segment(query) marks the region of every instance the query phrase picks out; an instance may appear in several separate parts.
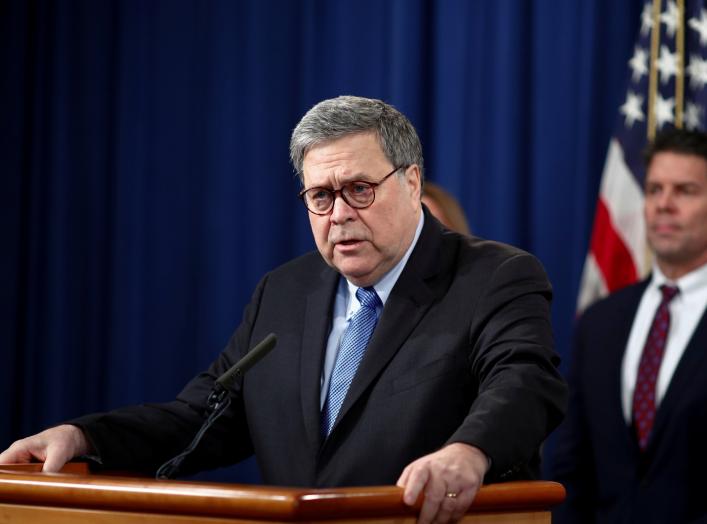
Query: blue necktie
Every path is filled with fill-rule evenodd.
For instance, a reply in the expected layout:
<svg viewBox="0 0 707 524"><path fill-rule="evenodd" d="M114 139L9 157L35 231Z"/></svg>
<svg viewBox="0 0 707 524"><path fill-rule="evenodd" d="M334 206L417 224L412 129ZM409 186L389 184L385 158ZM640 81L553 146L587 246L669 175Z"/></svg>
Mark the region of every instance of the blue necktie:
<svg viewBox="0 0 707 524"><path fill-rule="evenodd" d="M356 297L361 304L360 309L353 315L347 328L343 334L339 350L330 379L328 394L321 415L321 429L322 435L325 439L330 433L351 383L365 352L367 345L377 323L376 306L382 305L380 299L372 287L360 288L356 291Z"/></svg>

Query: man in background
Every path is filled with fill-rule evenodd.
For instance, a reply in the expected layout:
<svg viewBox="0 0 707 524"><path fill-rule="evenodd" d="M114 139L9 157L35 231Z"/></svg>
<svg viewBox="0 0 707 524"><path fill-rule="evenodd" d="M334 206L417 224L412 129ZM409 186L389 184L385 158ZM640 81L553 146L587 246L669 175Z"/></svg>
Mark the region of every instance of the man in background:
<svg viewBox="0 0 707 524"><path fill-rule="evenodd" d="M422 206L423 167L422 148L412 124L398 111L381 101L355 97L341 97L316 104L300 121L292 135L289 153L304 187L300 193L318 249L269 272L260 282L232 339L209 369L192 380L172 403L136 406L83 417L15 443L0 456L0 462L45 461L44 471L55 471L76 455L93 455L103 468L156 470L159 465L185 448L202 423L213 382L268 333L277 333L279 345L232 388L233 402L183 464L183 473L226 465L255 454L265 483L281 485L320 487L399 483L404 489L404 501L411 505L424 493L420 522L456 521L466 512L482 482L534 477L538 471L539 446L563 416L567 388L557 371L549 315L551 288L541 264L532 256L515 248L447 231Z"/></svg>
<svg viewBox="0 0 707 524"><path fill-rule="evenodd" d="M707 501L704 490L707 466L707 321L704 308L707 303L707 135L699 132L675 130L660 134L646 151L645 216L647 239L656 257L652 274L647 280L615 293L587 310L577 324L570 382L571 392L567 419L560 430L554 467L555 479L566 485L569 498L556 512L554 522L653 523L706 521Z"/></svg>

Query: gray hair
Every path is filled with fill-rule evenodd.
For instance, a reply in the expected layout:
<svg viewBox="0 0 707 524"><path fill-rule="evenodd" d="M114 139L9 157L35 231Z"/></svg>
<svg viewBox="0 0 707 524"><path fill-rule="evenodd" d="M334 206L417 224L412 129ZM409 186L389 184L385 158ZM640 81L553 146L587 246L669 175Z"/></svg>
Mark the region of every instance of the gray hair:
<svg viewBox="0 0 707 524"><path fill-rule="evenodd" d="M395 168L417 164L420 170L421 183L424 179L424 171L422 149L418 135L409 120L395 108L381 100L352 96L341 96L336 98L325 100L317 104L306 113L294 129L290 143L290 159L302 183L303 181L303 163L306 153L314 146L352 134L366 132L374 132L386 157Z"/></svg>

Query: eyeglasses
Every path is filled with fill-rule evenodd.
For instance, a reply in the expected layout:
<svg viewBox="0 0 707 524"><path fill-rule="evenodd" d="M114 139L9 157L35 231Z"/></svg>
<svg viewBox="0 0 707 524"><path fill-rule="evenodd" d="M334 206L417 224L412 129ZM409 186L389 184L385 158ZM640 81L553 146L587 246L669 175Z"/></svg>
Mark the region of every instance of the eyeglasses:
<svg viewBox="0 0 707 524"><path fill-rule="evenodd" d="M314 187L307 189L303 189L298 196L303 202L308 211L318 215L327 215L333 209L337 193L339 193L345 202L350 206L357 209L363 209L372 205L375 199L375 188L383 183L383 182L405 166L399 166L385 176L378 182L356 181L349 182L343 185L342 189L335 190L323 187Z"/></svg>

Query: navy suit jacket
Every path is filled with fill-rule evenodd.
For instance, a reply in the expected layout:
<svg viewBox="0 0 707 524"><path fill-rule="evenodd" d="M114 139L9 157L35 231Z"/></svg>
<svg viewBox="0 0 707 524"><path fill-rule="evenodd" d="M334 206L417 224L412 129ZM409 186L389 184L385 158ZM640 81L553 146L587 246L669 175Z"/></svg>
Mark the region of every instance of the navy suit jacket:
<svg viewBox="0 0 707 524"><path fill-rule="evenodd" d="M212 428L184 466L184 472L227 465L255 453L264 480L270 484L315 487L394 483L408 463L451 442L461 441L477 445L493 459L489 479L529 478L537 471L539 445L562 418L566 401L566 384L557 371L549 315L551 288L543 269L534 257L516 248L446 231L427 212L420 238L389 297L328 440L320 438L320 378L339 275L315 252L303 256L267 274L260 282L231 341L210 368L190 382L174 402L121 409L76 420L95 447L105 467L153 470L187 445L202 421L206 398L214 380L270 331L278 334L277 346L234 387L232 406Z"/></svg>
<svg viewBox="0 0 707 524"><path fill-rule="evenodd" d="M553 523L601 522L606 523L663 523L703 521L707 516L707 358L707 319L703 315L680 361L658 410L647 450L640 454L633 427L625 422L621 402L621 365L635 314L648 280L615 293L588 309L579 321L575 333L575 344L570 375L570 404L567 418L559 430L553 470L555 479L563 483L568 491L568 499L555 513Z"/></svg>

